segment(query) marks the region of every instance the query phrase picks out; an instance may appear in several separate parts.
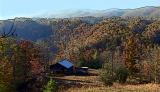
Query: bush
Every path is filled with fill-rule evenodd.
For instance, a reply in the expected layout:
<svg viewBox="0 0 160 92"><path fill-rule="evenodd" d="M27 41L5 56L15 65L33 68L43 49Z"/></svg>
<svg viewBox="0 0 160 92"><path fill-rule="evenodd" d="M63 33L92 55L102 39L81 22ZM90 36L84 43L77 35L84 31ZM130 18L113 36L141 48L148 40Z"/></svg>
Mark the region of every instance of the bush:
<svg viewBox="0 0 160 92"><path fill-rule="evenodd" d="M16 92L14 87L10 86L12 85L7 85L7 86L3 84L0 84L0 92Z"/></svg>
<svg viewBox="0 0 160 92"><path fill-rule="evenodd" d="M56 92L57 90L57 85L55 80L52 79L51 78L45 87L46 88L42 91L45 92Z"/></svg>
<svg viewBox="0 0 160 92"><path fill-rule="evenodd" d="M125 83L128 77L128 71L125 67L121 67L117 70L116 75L116 77L120 84L121 83Z"/></svg>
<svg viewBox="0 0 160 92"><path fill-rule="evenodd" d="M7 89L7 87L1 84L0 85L0 92L8 92Z"/></svg>
<svg viewBox="0 0 160 92"><path fill-rule="evenodd" d="M106 73L102 74L104 75L100 75L100 78L104 85L107 86L112 86L113 84L113 77L110 75Z"/></svg>
<svg viewBox="0 0 160 92"><path fill-rule="evenodd" d="M107 63L105 63L105 64L100 75L100 79L104 84L106 86L112 86L115 78L112 70L111 63L109 62Z"/></svg>

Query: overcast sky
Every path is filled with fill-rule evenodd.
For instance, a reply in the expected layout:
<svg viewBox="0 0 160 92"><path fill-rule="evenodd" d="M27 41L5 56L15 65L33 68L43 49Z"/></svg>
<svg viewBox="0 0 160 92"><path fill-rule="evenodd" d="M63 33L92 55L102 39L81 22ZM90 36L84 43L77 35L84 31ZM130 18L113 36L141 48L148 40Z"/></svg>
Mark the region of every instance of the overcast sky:
<svg viewBox="0 0 160 92"><path fill-rule="evenodd" d="M135 8L147 6L160 6L160 0L0 0L0 19L5 19L12 18L17 16L18 17L33 17L38 15L43 14L46 12L50 12L55 14L56 12L64 10L73 9L86 9L103 10L113 8L118 8L122 9Z"/></svg>

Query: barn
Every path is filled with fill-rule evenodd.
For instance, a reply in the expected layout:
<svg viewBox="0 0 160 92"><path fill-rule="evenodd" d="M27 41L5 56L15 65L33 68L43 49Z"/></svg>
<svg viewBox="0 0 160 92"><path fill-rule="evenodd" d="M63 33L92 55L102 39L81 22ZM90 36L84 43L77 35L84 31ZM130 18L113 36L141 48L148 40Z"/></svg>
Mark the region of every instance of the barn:
<svg viewBox="0 0 160 92"><path fill-rule="evenodd" d="M62 60L59 62L50 66L50 69L52 73L57 74L72 74L73 72L73 65L69 60L65 59L63 60Z"/></svg>

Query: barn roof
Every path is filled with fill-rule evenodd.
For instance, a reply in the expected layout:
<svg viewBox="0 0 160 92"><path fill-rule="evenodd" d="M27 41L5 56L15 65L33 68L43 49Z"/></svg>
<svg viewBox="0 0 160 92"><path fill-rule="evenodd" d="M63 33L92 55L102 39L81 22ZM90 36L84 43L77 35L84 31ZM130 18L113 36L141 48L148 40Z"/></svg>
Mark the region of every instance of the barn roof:
<svg viewBox="0 0 160 92"><path fill-rule="evenodd" d="M59 62L58 63L66 68L70 68L74 65L69 61L67 60L63 60Z"/></svg>

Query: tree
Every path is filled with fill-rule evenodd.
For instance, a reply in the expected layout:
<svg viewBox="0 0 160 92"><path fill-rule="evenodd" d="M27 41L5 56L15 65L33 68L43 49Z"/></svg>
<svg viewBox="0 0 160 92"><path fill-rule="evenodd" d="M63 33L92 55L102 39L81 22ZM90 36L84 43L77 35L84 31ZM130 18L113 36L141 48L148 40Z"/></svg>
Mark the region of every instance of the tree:
<svg viewBox="0 0 160 92"><path fill-rule="evenodd" d="M127 39L127 40L124 47L124 54L123 52L125 66L126 66L130 73L130 75L132 75L139 72L139 67L138 69L141 57L141 52L140 54L141 48L141 44L139 39L138 36L132 35Z"/></svg>
<svg viewBox="0 0 160 92"><path fill-rule="evenodd" d="M29 41L22 40L20 43L21 48L23 49L27 58L27 60L30 64L31 65L31 69L32 73L36 75L36 74L40 74L40 73L44 72L44 67L43 63L48 62L46 61L41 61L44 60L43 57L44 55L42 51L41 50L42 48L37 45L34 44Z"/></svg>
<svg viewBox="0 0 160 92"><path fill-rule="evenodd" d="M51 79L50 79L45 87L46 88L42 91L45 92L56 92L57 90L57 85L55 80Z"/></svg>
<svg viewBox="0 0 160 92"><path fill-rule="evenodd" d="M149 54L150 65L149 63L150 67L149 66L150 70L149 73L150 71L150 76L152 80L156 83L160 83L160 77L159 79L160 73L160 47L155 45L153 48L150 48L151 50L150 54L149 52L150 56Z"/></svg>
<svg viewBox="0 0 160 92"><path fill-rule="evenodd" d="M111 59L110 56L110 52L107 52L107 55L106 60L103 66L102 70L100 74L100 79L104 84L106 86L112 86L114 81L115 81L115 77L113 73L113 69L112 66L113 68L112 63L110 60Z"/></svg>
<svg viewBox="0 0 160 92"><path fill-rule="evenodd" d="M23 51L20 47L16 42L16 40L9 38L1 38L0 41L0 58L1 56L0 61L0 86L1 84L4 88L8 88L3 90L7 90L9 89L13 91L17 88L19 84L24 83L22 82L26 81L26 77L30 75L28 75L29 73L29 62L27 62L25 58L27 57L25 56Z"/></svg>
<svg viewBox="0 0 160 92"><path fill-rule="evenodd" d="M5 27L6 26L2 27L1 31L0 38L4 38L9 37L14 35L16 30L16 23L15 25L16 22L14 18L8 30L5 29Z"/></svg>

